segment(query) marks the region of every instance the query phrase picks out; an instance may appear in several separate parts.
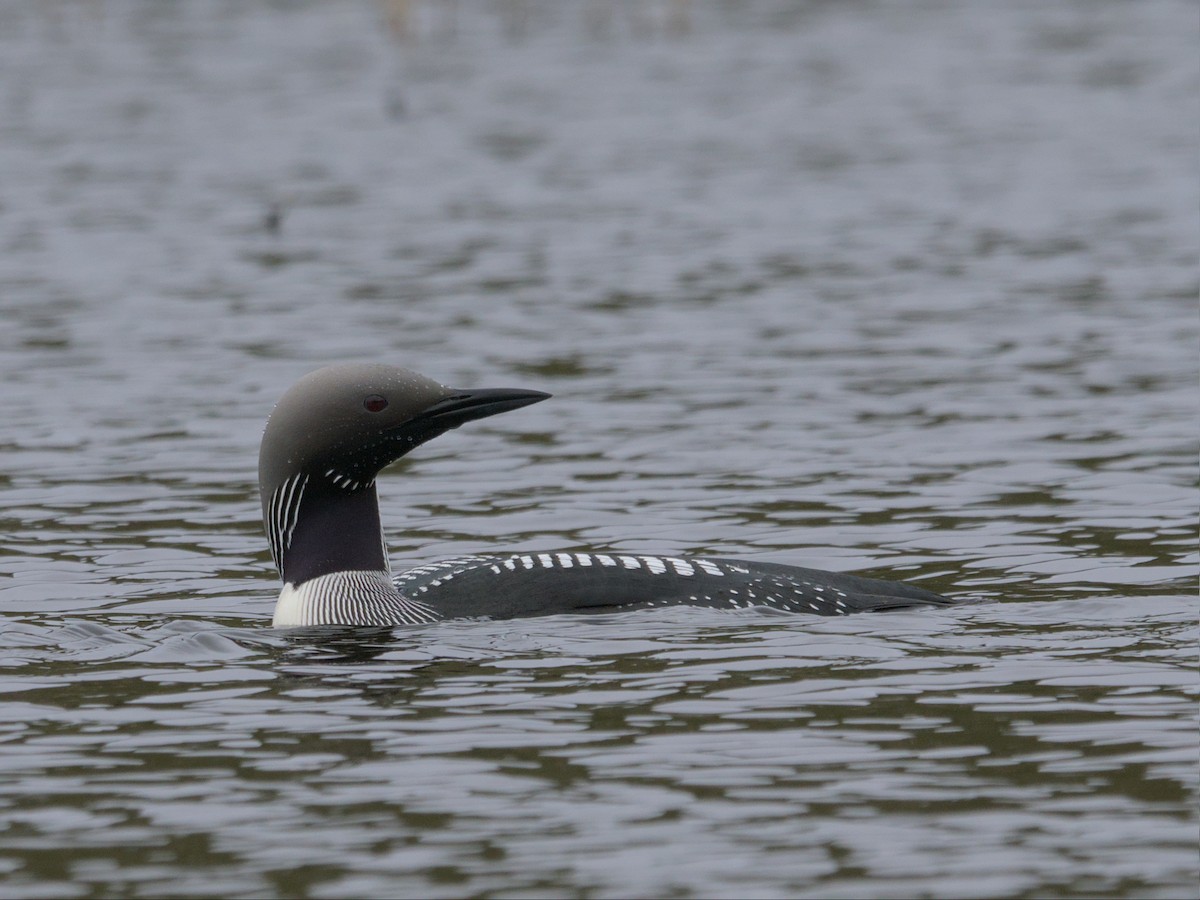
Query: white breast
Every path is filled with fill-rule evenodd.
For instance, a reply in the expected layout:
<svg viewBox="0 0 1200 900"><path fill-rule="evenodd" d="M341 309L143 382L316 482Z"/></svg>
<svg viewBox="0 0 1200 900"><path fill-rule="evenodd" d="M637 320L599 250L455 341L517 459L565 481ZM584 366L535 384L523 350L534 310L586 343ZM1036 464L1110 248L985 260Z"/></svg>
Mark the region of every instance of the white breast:
<svg viewBox="0 0 1200 900"><path fill-rule="evenodd" d="M410 599L397 592L387 572L365 571L344 571L318 577L297 586L285 584L277 601L272 624L278 628L288 628L325 625L388 625L411 624L435 621L441 617L428 605Z"/></svg>

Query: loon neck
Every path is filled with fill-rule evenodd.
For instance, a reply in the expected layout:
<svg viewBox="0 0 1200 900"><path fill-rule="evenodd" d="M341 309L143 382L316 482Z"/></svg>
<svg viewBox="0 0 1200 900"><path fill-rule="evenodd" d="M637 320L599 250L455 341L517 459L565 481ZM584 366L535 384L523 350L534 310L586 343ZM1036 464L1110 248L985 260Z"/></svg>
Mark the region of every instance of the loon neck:
<svg viewBox="0 0 1200 900"><path fill-rule="evenodd" d="M312 477L301 482L302 494L296 504L293 522L282 553L280 573L284 582L298 586L316 577L347 571L391 573L383 538L376 488L374 482L352 491L338 486L326 478Z"/></svg>

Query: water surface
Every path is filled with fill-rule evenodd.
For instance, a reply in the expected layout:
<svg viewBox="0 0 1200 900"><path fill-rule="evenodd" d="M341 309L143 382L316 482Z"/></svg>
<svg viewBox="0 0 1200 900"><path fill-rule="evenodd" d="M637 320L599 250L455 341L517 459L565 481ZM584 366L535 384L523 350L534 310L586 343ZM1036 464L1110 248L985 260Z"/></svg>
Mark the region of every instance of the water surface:
<svg viewBox="0 0 1200 900"><path fill-rule="evenodd" d="M1200 244L1195 10L1190 4L814 4L510 5L396 4L182 4L97 0L0 6L0 515L0 895L18 897L129 896L1177 896L1197 892L1197 248ZM392 361L460 386L530 386L555 400L445 435L381 479L382 511L395 564L494 549L708 553L899 577L975 602L957 608L831 620L758 611L668 610L579 618L455 622L391 632L273 633L267 626L278 587L258 520L255 456L265 414L294 378L343 359Z"/></svg>

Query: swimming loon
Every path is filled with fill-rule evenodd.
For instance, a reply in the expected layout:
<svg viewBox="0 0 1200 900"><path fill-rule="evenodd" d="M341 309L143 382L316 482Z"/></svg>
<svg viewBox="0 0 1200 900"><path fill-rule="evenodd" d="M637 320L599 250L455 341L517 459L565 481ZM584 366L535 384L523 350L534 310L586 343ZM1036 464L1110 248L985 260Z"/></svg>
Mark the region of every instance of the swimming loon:
<svg viewBox="0 0 1200 900"><path fill-rule="evenodd" d="M275 627L414 624L458 617L506 618L575 611L613 611L672 605L730 608L761 606L824 615L946 604L953 601L912 585L769 563L710 558L680 558L609 552L531 552L461 557L421 566L392 576L383 539L375 480L381 470L422 443L462 424L546 400L550 394L520 389L455 390L408 370L378 363L329 366L308 374L286 392L269 417L260 448L259 475L264 526L274 561L284 583L272 620Z"/></svg>

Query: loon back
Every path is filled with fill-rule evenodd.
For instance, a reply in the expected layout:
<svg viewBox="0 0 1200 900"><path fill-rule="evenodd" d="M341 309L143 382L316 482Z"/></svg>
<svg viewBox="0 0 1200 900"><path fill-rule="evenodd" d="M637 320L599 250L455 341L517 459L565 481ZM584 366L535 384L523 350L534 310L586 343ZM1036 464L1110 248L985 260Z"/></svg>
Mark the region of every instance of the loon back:
<svg viewBox="0 0 1200 900"><path fill-rule="evenodd" d="M264 526L274 561L284 583L273 618L276 626L411 624L472 615L502 618L569 612L608 611L675 605L730 608L760 606L824 615L946 604L951 600L908 584L781 565L732 560L597 553L531 553L463 557L425 565L392 577L383 538L376 489L378 472L420 444L466 422L540 402L551 395L520 389L454 390L406 369L378 364L328 366L304 377L283 396L270 416L260 447L259 477Z"/></svg>

